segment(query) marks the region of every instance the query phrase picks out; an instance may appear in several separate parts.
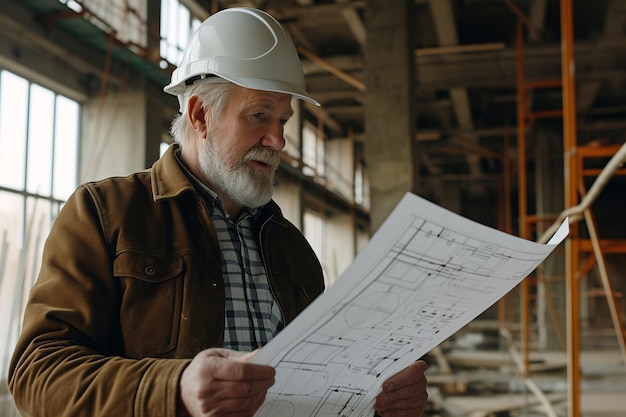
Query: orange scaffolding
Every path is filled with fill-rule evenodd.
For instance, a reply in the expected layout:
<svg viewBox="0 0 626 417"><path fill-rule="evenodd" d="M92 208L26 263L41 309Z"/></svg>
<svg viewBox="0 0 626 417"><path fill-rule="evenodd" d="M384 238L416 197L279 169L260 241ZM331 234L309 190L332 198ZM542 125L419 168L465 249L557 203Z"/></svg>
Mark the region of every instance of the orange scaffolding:
<svg viewBox="0 0 626 417"><path fill-rule="evenodd" d="M602 241L597 234L593 217L589 207L592 201L586 201L586 192L584 188L584 179L589 177L621 175L626 174L626 170L617 167L626 159L626 146L578 146L576 134L576 109L573 36L572 0L561 0L561 25L562 45L561 58L562 70L561 79L527 83L524 78L524 26L528 21L518 18L517 43L518 168L519 216L519 235L530 240L538 222L555 221L540 240L547 239L561 221L570 215L570 233L565 243L566 336L564 340L567 356L568 414L571 417L580 417L580 279L594 266L598 266L602 284L601 292L606 296L615 332L626 363L626 336L617 303L621 295L615 292L608 277L604 257L604 253L626 253L626 240L612 241ZM527 206L526 135L528 128L539 118L563 117L564 179L564 201L565 211L556 219L530 214ZM530 324L530 287L538 282L536 277L529 277L520 284L520 338L521 350L520 371L525 379L529 380L528 364ZM533 112L528 109L528 96L532 89L562 87L562 109ZM603 171L585 168L585 160L592 158L604 158L613 157ZM577 221L585 219L590 239L581 239ZM557 325L559 321L548 291L544 296ZM542 393L533 390L534 394L542 398L548 414L554 414ZM505 310L501 307L501 323ZM561 330L557 327L557 335L562 334Z"/></svg>

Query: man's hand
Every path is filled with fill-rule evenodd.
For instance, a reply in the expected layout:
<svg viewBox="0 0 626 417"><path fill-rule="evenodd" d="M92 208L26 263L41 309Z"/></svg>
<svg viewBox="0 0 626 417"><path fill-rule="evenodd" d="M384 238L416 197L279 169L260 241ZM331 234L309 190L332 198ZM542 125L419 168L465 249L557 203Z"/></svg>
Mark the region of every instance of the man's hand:
<svg viewBox="0 0 626 417"><path fill-rule="evenodd" d="M427 404L428 395L426 390L427 382L424 372L427 367L426 362L420 360L413 363L403 370L399 372L385 381L382 386L382 392L376 397L375 408L377 415L383 417L421 417Z"/></svg>
<svg viewBox="0 0 626 417"><path fill-rule="evenodd" d="M222 416L227 415L235 417L242 416L252 416L263 403L268 389L274 384L275 369L271 367L247 362L253 353L241 353L226 349L207 349L198 354L184 371L179 384L181 400L189 415L196 417Z"/></svg>

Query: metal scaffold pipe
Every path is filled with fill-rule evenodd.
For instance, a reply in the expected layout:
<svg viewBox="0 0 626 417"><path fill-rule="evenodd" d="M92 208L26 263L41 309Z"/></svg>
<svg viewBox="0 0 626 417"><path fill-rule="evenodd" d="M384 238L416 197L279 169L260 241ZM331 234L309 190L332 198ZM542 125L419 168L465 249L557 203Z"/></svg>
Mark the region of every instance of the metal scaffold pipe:
<svg viewBox="0 0 626 417"><path fill-rule="evenodd" d="M626 141L609 161L595 180L589 190L579 204L567 208L560 213L557 218L546 230L538 240L539 243L547 243L563 221L568 218L570 224L577 222L583 219L584 211L590 207L595 201L608 182L614 175L616 171L626 163Z"/></svg>

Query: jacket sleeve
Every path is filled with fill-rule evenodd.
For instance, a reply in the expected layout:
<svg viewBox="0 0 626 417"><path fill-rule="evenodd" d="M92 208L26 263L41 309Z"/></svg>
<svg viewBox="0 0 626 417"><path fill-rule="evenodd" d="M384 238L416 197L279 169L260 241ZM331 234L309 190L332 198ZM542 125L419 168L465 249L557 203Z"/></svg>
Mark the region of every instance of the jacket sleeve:
<svg viewBox="0 0 626 417"><path fill-rule="evenodd" d="M39 277L31 291L25 314L22 331L12 358L9 371L9 387L18 408L23 417L106 416L170 417L176 415L178 383L183 370L190 361L186 359L160 359L154 358L130 359L119 356L120 348L112 341L119 340L120 287L113 277L112 257L103 232L107 219L99 214L88 191L81 186L68 201L55 221L45 245Z"/></svg>

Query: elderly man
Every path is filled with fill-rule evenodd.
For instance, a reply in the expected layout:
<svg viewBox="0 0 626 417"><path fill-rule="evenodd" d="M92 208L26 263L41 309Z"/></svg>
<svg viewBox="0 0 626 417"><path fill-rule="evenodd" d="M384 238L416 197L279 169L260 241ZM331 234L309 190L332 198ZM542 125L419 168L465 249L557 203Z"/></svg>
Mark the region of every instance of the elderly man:
<svg viewBox="0 0 626 417"><path fill-rule="evenodd" d="M45 246L41 271L26 308L24 326L10 366L10 388L22 416L251 416L258 410L274 380L274 368L247 362L254 350L262 347L323 291L322 269L314 253L298 230L284 218L272 199L274 174L285 142L282 128L293 113L291 102L293 96L317 104L305 90L303 73L294 45L285 30L268 14L254 9L237 8L221 11L205 21L191 38L182 61L165 90L179 97L181 113L171 128L176 142L147 172L80 185L57 217ZM380 416L421 416L426 403L425 363L418 361L385 382L374 407Z"/></svg>

